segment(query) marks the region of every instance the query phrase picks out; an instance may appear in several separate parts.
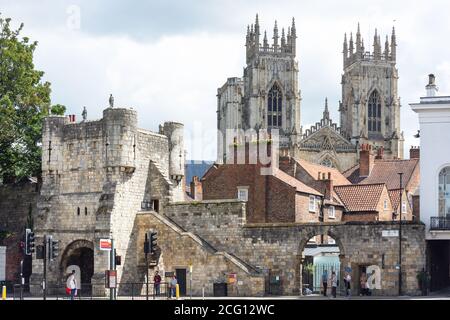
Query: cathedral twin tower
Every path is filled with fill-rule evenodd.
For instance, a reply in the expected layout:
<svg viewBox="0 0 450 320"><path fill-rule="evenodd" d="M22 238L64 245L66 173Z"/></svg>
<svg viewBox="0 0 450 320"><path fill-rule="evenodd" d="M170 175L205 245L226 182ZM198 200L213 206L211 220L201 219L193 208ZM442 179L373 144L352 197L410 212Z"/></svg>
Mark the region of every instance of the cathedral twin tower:
<svg viewBox="0 0 450 320"><path fill-rule="evenodd" d="M261 44L260 40L262 35L257 14L255 24L247 27L246 44L246 65L243 78L228 78L226 83L218 90L218 128L222 135L218 140L218 161L225 160L230 141L226 129L243 130L254 129L254 131L279 129L280 148L292 156L329 166L335 167L343 171L357 164L359 144L371 144L374 149L382 149L386 158L403 158L403 138L400 129L400 105L397 88L398 73L396 67L396 36L393 28L390 45L387 37L382 53L380 37L375 30L373 45L373 52L365 51L364 44L358 25L355 42L351 33L349 41L344 35L343 54L342 99L339 104L340 120L340 128L329 117L328 104L321 120L303 132L300 122L300 94L298 82L298 63L295 58L297 34L294 18L287 30L281 28L281 37L276 20L270 45L265 30Z"/></svg>

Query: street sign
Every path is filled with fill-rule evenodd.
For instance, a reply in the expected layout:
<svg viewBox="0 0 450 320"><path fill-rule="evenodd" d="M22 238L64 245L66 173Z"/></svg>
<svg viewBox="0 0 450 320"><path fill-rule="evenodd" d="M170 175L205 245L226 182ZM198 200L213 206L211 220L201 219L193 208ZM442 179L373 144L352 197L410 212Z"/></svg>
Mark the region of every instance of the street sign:
<svg viewBox="0 0 450 320"><path fill-rule="evenodd" d="M228 282L229 284L233 284L237 282L237 274L235 273L230 273L228 276Z"/></svg>
<svg viewBox="0 0 450 320"><path fill-rule="evenodd" d="M382 237L398 237L399 235L399 230L382 230Z"/></svg>
<svg viewBox="0 0 450 320"><path fill-rule="evenodd" d="M111 239L100 239L99 249L105 251L110 251L112 246L111 241Z"/></svg>
<svg viewBox="0 0 450 320"><path fill-rule="evenodd" d="M105 287L108 288L116 288L117 286L117 271L115 270L106 270L105 273Z"/></svg>

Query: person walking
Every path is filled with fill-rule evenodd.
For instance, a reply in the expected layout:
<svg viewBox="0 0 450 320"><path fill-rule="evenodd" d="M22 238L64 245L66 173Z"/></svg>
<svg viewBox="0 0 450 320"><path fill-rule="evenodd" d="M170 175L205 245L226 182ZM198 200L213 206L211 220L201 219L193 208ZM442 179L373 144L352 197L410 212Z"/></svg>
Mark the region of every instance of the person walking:
<svg viewBox="0 0 450 320"><path fill-rule="evenodd" d="M361 276L360 277L360 296L363 296L368 295L367 292L368 291L367 284L367 277L365 272L362 272Z"/></svg>
<svg viewBox="0 0 450 320"><path fill-rule="evenodd" d="M77 286L77 282L75 276L75 270L72 270L72 272L67 279L66 283L66 287L71 290L70 291L71 300L74 300L75 294L76 296Z"/></svg>
<svg viewBox="0 0 450 320"><path fill-rule="evenodd" d="M161 280L161 276L160 276L158 271L155 271L154 279L154 292L156 296L159 296L160 294L160 288Z"/></svg>
<svg viewBox="0 0 450 320"><path fill-rule="evenodd" d="M332 288L332 289L331 293L333 298L336 298L337 291L337 287L338 283L336 274L333 270L332 273L330 281Z"/></svg>
<svg viewBox="0 0 450 320"><path fill-rule="evenodd" d="M349 297L351 296L351 277L350 273L347 272L345 276L345 282L346 292L346 296Z"/></svg>
<svg viewBox="0 0 450 320"><path fill-rule="evenodd" d="M176 297L176 289L177 283L178 283L175 274L170 282L170 287L171 297Z"/></svg>
<svg viewBox="0 0 450 320"><path fill-rule="evenodd" d="M328 280L328 276L326 268L323 272L322 277L323 294L326 298L327 294Z"/></svg>

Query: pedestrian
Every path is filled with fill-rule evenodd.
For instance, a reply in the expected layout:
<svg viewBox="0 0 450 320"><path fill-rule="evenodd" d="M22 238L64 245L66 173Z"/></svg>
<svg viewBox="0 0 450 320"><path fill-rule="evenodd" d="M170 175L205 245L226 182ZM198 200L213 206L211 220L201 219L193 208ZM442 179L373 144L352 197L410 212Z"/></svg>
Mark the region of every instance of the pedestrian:
<svg viewBox="0 0 450 320"><path fill-rule="evenodd" d="M360 277L360 296L362 296L367 295L367 277L365 272L362 272L361 276Z"/></svg>
<svg viewBox="0 0 450 320"><path fill-rule="evenodd" d="M72 270L72 272L67 279L66 283L66 287L71 290L70 291L71 300L74 300L75 295L76 297L77 286L77 282L75 276L75 270Z"/></svg>
<svg viewBox="0 0 450 320"><path fill-rule="evenodd" d="M161 276L160 276L158 271L155 271L154 279L154 292L158 297L160 294L160 288L161 280Z"/></svg>
<svg viewBox="0 0 450 320"><path fill-rule="evenodd" d="M327 295L327 293L328 277L327 270L326 269L323 271L322 278L323 294L326 298Z"/></svg>
<svg viewBox="0 0 450 320"><path fill-rule="evenodd" d="M170 282L170 287L171 297L176 297L176 292L177 280L175 274Z"/></svg>
<svg viewBox="0 0 450 320"><path fill-rule="evenodd" d="M346 292L346 296L349 297L351 296L351 277L350 273L347 272L345 276L345 282Z"/></svg>
<svg viewBox="0 0 450 320"><path fill-rule="evenodd" d="M331 279L330 280L332 288L332 297L335 298L336 298L337 291L337 287L338 283L337 278L335 271L332 271Z"/></svg>

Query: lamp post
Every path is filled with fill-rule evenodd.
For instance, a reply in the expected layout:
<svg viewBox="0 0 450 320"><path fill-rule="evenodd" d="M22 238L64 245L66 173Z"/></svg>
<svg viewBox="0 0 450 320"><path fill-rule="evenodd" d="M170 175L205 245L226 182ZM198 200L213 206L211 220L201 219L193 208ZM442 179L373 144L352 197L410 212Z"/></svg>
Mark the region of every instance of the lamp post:
<svg viewBox="0 0 450 320"><path fill-rule="evenodd" d="M403 189L402 182L402 178L403 172L399 172L400 184L400 199L399 206L400 210L399 219L400 217L399 226L399 290L398 295L401 296L402 292L402 210L403 212L402 197Z"/></svg>

